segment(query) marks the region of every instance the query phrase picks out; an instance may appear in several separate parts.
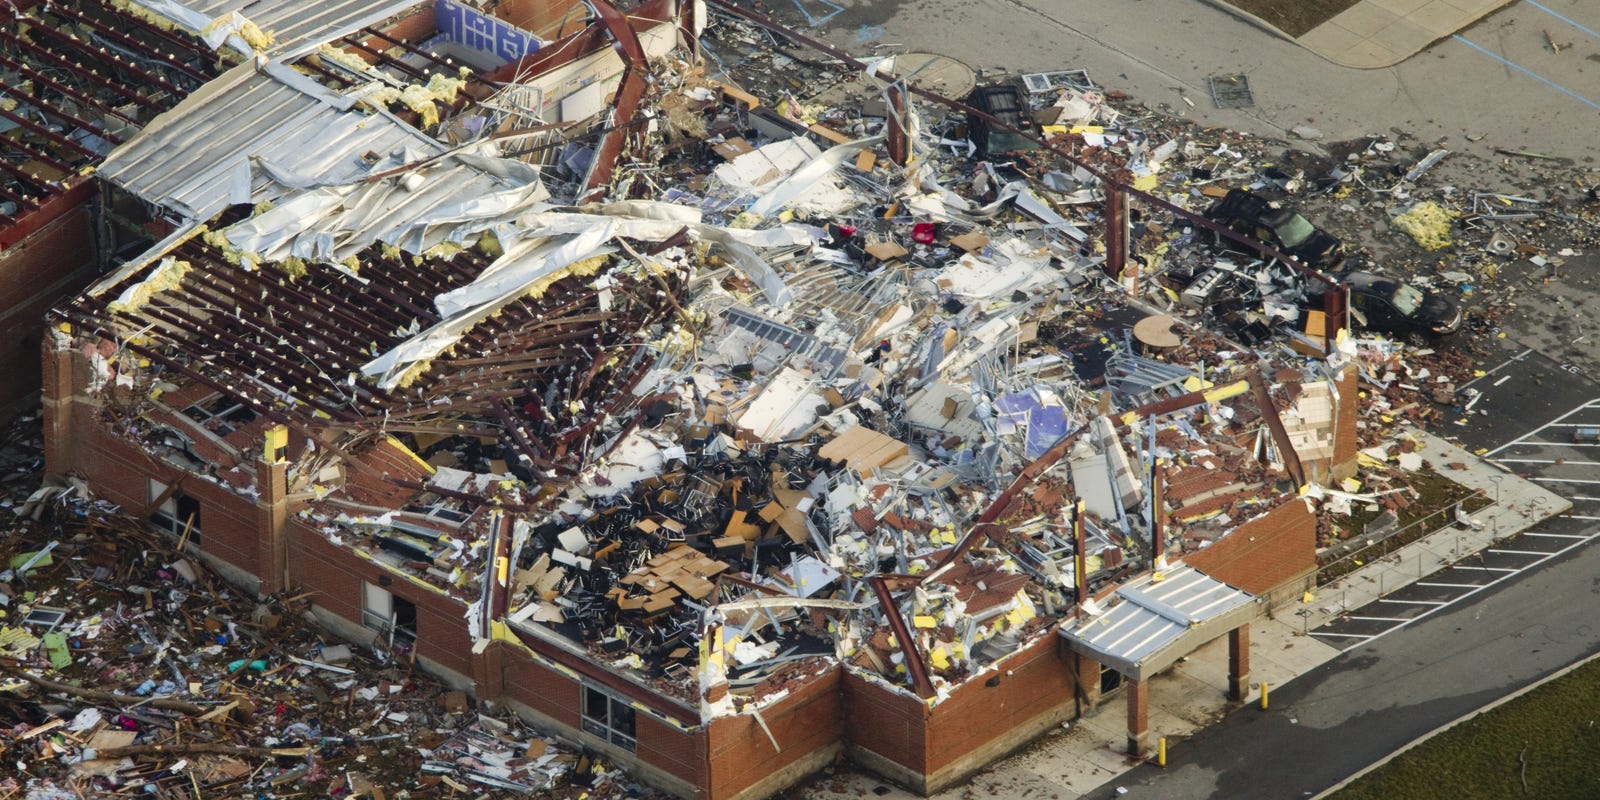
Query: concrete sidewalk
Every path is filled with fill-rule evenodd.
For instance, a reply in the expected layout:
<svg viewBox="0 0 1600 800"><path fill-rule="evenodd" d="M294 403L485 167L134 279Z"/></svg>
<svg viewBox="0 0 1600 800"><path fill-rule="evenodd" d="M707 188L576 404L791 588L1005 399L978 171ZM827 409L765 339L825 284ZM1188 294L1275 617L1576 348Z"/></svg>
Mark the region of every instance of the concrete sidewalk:
<svg viewBox="0 0 1600 800"><path fill-rule="evenodd" d="M1300 36L1292 38L1260 18L1227 4L1224 0L1207 0L1214 5L1293 41L1334 64L1357 69L1378 69L1393 66L1509 4L1512 0L1364 0Z"/></svg>
<svg viewBox="0 0 1600 800"><path fill-rule="evenodd" d="M1449 442L1418 430L1408 432L1421 442L1420 454L1437 473L1500 502L1471 515L1477 527L1447 527L1315 591L1312 602L1286 605L1251 623L1251 691L1248 703L1258 703L1263 681L1273 691L1339 655L1342 651L1303 633L1396 589L1569 509L1572 503L1531 482L1501 470ZM1055 733L980 772L970 783L933 796L950 800L977 796L1060 798L1082 796L1143 762L1125 754L1127 735L1125 704L1118 693ZM1228 685L1226 636L1206 645L1150 681L1149 721L1152 741L1165 737L1172 748L1238 707L1225 701ZM871 775L850 770L813 788L812 797L919 797Z"/></svg>

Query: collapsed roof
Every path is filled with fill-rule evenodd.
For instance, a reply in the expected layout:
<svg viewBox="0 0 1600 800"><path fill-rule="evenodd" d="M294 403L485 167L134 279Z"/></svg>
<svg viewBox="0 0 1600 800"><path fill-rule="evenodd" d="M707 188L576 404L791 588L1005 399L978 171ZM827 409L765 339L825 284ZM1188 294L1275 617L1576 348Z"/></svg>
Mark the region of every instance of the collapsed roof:
<svg viewBox="0 0 1600 800"><path fill-rule="evenodd" d="M638 97L619 90L612 103L643 103L653 121L619 142L607 201L580 205L594 164L545 158L553 149L600 158L614 127L576 124L531 159L494 136L507 123L491 105L464 105L436 135L477 131L468 141L428 146L430 159L382 152L351 182L306 187L278 180L273 204L234 207L174 236L56 313L70 328L59 344L91 348L96 387L152 446L243 492L254 478L244 464L268 422L288 425L293 487L316 495L299 516L331 538L505 619L519 634L574 646L707 714L774 697L792 676L837 662L930 699L984 671L1113 584L1166 555L1204 546L1294 496L1303 462L1331 459L1335 376L1347 353L1254 352L1166 319L1154 345L1134 336L1134 323L1150 317L1103 275L1095 177L1047 149L1021 164L970 163L953 138L962 119L937 105L912 104L908 164L883 157L896 132L871 92L820 114L789 98L778 109L686 60L656 59ZM1074 86L1032 98L1088 121L1115 119L1102 97ZM1149 176L1178 150L1121 137ZM753 29L726 19L708 29L702 46L749 41ZM498 552L515 565L505 587L489 577ZM218 188L198 188L192 209L216 208Z"/></svg>

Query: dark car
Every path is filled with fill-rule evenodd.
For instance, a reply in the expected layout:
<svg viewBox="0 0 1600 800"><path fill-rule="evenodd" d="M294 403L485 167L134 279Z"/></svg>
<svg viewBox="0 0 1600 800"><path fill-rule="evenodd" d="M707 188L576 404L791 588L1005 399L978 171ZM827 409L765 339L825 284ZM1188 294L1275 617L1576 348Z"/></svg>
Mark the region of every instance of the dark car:
<svg viewBox="0 0 1600 800"><path fill-rule="evenodd" d="M974 108L1029 134L1037 135L1038 131L1021 91L1015 84L1004 83L991 86L979 86L964 101ZM997 127L979 115L969 114L967 127L969 138L976 147L974 158L983 160L1005 152L1037 149L1037 143L1027 138Z"/></svg>
<svg viewBox="0 0 1600 800"><path fill-rule="evenodd" d="M1234 188L1207 212L1207 217L1237 232L1273 246L1306 265L1321 269L1332 269L1343 261L1346 249L1340 240L1317 227L1292 209L1283 207L1246 189Z"/></svg>
<svg viewBox="0 0 1600 800"><path fill-rule="evenodd" d="M1424 291L1397 279L1372 273L1356 271L1343 275L1339 281L1348 286L1351 313L1358 327L1403 337L1437 338L1454 333L1462 326L1462 312L1451 299L1437 293ZM1312 298L1312 307L1321 308L1321 295Z"/></svg>

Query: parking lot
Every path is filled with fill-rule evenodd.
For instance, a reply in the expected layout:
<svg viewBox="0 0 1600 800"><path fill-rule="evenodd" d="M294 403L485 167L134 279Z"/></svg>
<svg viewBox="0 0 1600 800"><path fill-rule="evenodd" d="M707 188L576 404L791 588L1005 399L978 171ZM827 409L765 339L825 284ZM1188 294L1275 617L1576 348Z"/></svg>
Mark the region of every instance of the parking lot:
<svg viewBox="0 0 1600 800"><path fill-rule="evenodd" d="M1391 562L1410 583L1395 579L1396 587L1375 587L1382 598L1350 609L1308 633L1342 650L1357 646L1463 600L1600 537L1600 441L1573 442L1575 430L1590 428L1600 431L1600 400L1591 400L1535 428L1531 432L1485 453L1486 457L1574 503L1571 512L1547 519L1528 531L1501 539L1487 548L1476 549L1462 541L1468 528L1460 527L1461 535L1435 535L1428 546L1413 545Z"/></svg>

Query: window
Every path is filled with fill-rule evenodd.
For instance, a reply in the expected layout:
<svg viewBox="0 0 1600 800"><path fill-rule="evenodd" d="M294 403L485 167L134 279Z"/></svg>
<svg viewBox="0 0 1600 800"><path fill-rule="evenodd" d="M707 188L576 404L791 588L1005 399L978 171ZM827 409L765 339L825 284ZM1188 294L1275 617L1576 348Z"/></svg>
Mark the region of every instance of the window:
<svg viewBox="0 0 1600 800"><path fill-rule="evenodd" d="M375 584L365 583L364 587L363 608L363 625L381 633L392 642L409 644L417 639L417 614L415 604L405 598L397 597Z"/></svg>
<svg viewBox="0 0 1600 800"><path fill-rule="evenodd" d="M636 747L635 730L635 711L627 701L616 698L599 689L589 686L583 686L582 726L586 732L632 751Z"/></svg>
<svg viewBox="0 0 1600 800"><path fill-rule="evenodd" d="M198 501L179 490L172 490L161 482L151 479L147 482L148 502L161 501L150 517L150 523L157 528L176 537L183 538L187 529L186 542L198 548L201 542L201 509Z"/></svg>

